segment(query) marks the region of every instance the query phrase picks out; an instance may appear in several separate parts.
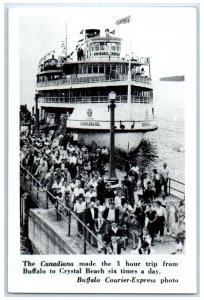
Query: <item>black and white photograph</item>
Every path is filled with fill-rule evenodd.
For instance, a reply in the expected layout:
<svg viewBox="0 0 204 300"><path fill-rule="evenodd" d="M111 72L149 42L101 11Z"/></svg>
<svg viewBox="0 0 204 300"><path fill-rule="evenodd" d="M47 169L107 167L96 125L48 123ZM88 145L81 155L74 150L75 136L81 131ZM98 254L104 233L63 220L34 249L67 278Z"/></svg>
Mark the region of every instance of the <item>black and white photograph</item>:
<svg viewBox="0 0 204 300"><path fill-rule="evenodd" d="M115 5L70 5L58 8L21 8L10 20L15 38L11 39L10 51L17 49L16 62L18 73L15 79L17 83L18 102L13 109L11 100L9 109L16 118L12 141L13 147L13 177L19 178L15 184L15 196L18 201L12 210L15 222L15 237L12 242L21 260L22 277L46 273L52 262L66 274L72 271L65 266L75 267L75 273L82 272L81 266L88 266L90 273L99 273L93 277L77 276L79 284L95 282L93 290L97 292L97 285L103 282L99 274L106 265L106 261L112 261L110 273L120 273L120 279L114 279L116 275L105 278L105 283L110 283L107 291L114 293L114 282L130 282L127 273L135 273L140 260L149 268L145 276L157 276L161 275L162 292L167 284L169 293L174 282L184 293L184 280L188 281L186 272L182 282L171 276L181 265L192 270L193 285L186 284L186 291L195 290L196 228L196 136L196 58L189 60L190 55L196 52L196 8L188 6ZM161 263L161 272L156 267L156 259ZM94 271L101 259L102 268ZM190 255L193 260L188 260L189 266L185 263ZM12 54L11 66L16 57ZM77 283L70 290L77 290ZM183 274L180 267L178 278ZM149 290L155 291L156 285ZM50 286L52 293L55 288ZM39 291L45 291L43 286ZM14 231L9 235L14 236Z"/></svg>
<svg viewBox="0 0 204 300"><path fill-rule="evenodd" d="M185 184L184 109L185 74L183 56L185 49L185 23L177 28L180 17L180 9L172 9L172 14L168 12L168 18L174 17L174 31L167 19L163 24L165 29L155 22L150 26L142 21L153 13L137 7L127 16L119 11L114 17L102 15L98 21L90 21L88 16L93 14L85 9L80 16L80 25L69 14L64 22L55 18L21 18L20 23L20 162L21 250L22 254L30 253L53 254L152 254L185 254ZM162 9L158 13L159 19L166 16ZM100 10L94 10L95 18L99 18ZM165 36L160 36L165 31Z"/></svg>

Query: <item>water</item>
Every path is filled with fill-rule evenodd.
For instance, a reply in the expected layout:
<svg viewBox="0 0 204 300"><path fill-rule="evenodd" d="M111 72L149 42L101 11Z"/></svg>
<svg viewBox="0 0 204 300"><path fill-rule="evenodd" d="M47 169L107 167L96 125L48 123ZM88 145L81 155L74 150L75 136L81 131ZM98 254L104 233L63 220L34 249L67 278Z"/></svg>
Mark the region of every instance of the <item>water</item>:
<svg viewBox="0 0 204 300"><path fill-rule="evenodd" d="M157 166L160 167L164 161L167 162L171 177L185 183L185 157L184 124L184 94L185 82L175 82L155 81L153 82L154 94L155 120L158 126L158 130L153 132L149 132L144 135L157 145L159 160Z"/></svg>

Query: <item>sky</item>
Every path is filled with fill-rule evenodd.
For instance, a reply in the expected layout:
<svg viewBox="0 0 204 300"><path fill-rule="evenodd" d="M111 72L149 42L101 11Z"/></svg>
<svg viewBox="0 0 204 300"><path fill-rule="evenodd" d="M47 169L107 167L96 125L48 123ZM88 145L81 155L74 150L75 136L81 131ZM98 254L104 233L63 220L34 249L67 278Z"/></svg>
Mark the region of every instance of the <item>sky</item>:
<svg viewBox="0 0 204 300"><path fill-rule="evenodd" d="M151 57L151 72L153 80L157 80L162 76L185 75L187 68L189 56L189 50L192 44L196 42L194 38L195 28L196 13L194 8L184 7L121 7L117 6L111 7L66 7L62 9L54 8L22 10L21 16L19 19L19 47L20 69L20 102L32 108L35 90L36 78L39 60L47 53L52 50L56 50L56 55L60 54L62 41L65 40L65 25L67 22L68 49L68 53L73 51L78 40L82 38L80 31L86 28L92 28L116 30L115 36L122 38L122 55L129 53L130 37L131 35L131 50L139 56L146 57ZM120 25L115 25L115 21L129 15L132 17L131 34L130 33L130 24Z"/></svg>

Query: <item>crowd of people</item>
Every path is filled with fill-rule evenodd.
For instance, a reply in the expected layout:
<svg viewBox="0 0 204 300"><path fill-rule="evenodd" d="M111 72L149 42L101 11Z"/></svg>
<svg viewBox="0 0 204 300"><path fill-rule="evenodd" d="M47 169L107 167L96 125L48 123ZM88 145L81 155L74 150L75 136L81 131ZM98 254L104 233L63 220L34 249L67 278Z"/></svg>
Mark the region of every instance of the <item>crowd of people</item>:
<svg viewBox="0 0 204 300"><path fill-rule="evenodd" d="M142 174L136 162L132 164L122 180L117 184L112 184L108 179L108 172L109 152L107 147L97 147L93 150L79 144L77 133L60 134L57 138L54 131L50 130L47 136L41 134L32 136L22 132L20 138L20 162L40 183L41 191L48 191L49 199L53 206L57 205L60 215L67 215L68 211L66 207L78 216L78 235L82 236L84 232L84 223L89 229L87 233L87 240L93 247L97 247L99 253L106 249L113 254L119 254L128 247L132 247L132 251L141 254L150 254L156 242L164 243L164 233L175 238L177 252L182 252L185 238L185 200L178 204L168 200L167 188L169 175L169 170L165 162L161 170L153 169L151 175L147 172Z"/></svg>

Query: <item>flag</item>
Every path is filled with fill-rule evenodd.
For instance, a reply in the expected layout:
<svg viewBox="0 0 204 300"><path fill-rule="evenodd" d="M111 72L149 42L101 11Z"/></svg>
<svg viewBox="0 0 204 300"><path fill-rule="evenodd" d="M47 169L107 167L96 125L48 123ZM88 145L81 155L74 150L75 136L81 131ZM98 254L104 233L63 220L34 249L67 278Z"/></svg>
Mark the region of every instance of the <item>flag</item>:
<svg viewBox="0 0 204 300"><path fill-rule="evenodd" d="M84 30L81 30L80 33L80 34L84 34L83 33Z"/></svg>
<svg viewBox="0 0 204 300"><path fill-rule="evenodd" d="M111 31L110 30L110 34L116 35L115 34L115 30Z"/></svg>
<svg viewBox="0 0 204 300"><path fill-rule="evenodd" d="M130 22L130 18L131 16L130 15L126 17L119 20L117 20L115 24L117 25L126 24Z"/></svg>

